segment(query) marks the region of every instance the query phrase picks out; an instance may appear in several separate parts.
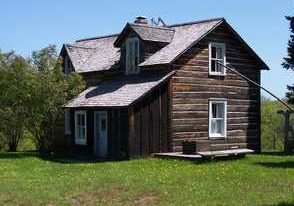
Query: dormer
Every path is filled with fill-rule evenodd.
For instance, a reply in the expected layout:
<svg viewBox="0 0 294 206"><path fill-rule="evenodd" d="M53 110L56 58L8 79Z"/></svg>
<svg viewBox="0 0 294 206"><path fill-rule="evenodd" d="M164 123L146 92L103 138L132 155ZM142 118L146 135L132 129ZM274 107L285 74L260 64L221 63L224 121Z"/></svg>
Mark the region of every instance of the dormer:
<svg viewBox="0 0 294 206"><path fill-rule="evenodd" d="M73 67L70 59L68 55L66 55L65 54L63 67L64 71L64 75L67 76L73 71Z"/></svg>
<svg viewBox="0 0 294 206"><path fill-rule="evenodd" d="M144 17L140 16L135 19L134 23L127 23L123 30L119 35L114 43L114 47L120 48L121 52L121 58L120 60L122 69L125 69L125 74L140 74L140 69L139 64L144 61L156 52L171 42L174 34L174 30L166 27L158 26L154 26L148 25L148 20Z"/></svg>
<svg viewBox="0 0 294 206"><path fill-rule="evenodd" d="M138 37L134 36L135 37L130 37L126 39L125 44L125 54L126 52L125 59L125 72L127 75L130 74L138 74L140 71L140 69L138 65L140 62L140 41Z"/></svg>

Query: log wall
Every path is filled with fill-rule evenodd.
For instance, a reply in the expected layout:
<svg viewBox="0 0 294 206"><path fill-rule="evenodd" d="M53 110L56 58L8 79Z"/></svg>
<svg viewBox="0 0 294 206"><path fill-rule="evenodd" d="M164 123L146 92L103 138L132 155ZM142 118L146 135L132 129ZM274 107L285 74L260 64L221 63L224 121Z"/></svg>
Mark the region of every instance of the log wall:
<svg viewBox="0 0 294 206"><path fill-rule="evenodd" d="M260 150L260 89L230 71L226 70L226 77L213 76L209 76L209 51L208 46L210 41L226 43L226 64L260 84L260 66L252 55L247 50L224 25L220 25L214 32L210 34L186 52L177 60L172 64L173 68L177 70L176 74L172 77L171 99L171 109L172 113L171 122L171 133L173 140L173 151L181 151L182 141L192 139L208 139L209 112L209 98L223 98L227 99L227 138L234 138L236 142L247 145L247 147L258 151Z"/></svg>

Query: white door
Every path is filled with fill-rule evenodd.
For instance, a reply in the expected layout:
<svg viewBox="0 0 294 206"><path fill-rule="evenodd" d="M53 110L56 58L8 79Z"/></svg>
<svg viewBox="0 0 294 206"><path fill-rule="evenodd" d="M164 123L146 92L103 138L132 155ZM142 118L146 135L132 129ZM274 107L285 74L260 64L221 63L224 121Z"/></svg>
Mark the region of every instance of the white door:
<svg viewBox="0 0 294 206"><path fill-rule="evenodd" d="M94 114L94 147L95 155L99 157L106 157L107 155L108 136L108 131L107 118L107 112L105 111L96 111Z"/></svg>

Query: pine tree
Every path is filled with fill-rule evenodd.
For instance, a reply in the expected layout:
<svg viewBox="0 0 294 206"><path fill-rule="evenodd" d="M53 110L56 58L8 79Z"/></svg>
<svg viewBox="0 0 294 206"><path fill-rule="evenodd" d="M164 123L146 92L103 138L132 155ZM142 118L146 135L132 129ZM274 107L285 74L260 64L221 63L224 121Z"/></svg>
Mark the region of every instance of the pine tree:
<svg viewBox="0 0 294 206"><path fill-rule="evenodd" d="M294 16L287 16L286 18L290 23L290 32L291 32L289 41L288 42L288 49L287 47L288 56L284 58L282 65L286 70L290 69L294 71ZM286 96L288 99L289 103L290 103L294 104L294 84L287 86L288 90L287 94L286 92Z"/></svg>

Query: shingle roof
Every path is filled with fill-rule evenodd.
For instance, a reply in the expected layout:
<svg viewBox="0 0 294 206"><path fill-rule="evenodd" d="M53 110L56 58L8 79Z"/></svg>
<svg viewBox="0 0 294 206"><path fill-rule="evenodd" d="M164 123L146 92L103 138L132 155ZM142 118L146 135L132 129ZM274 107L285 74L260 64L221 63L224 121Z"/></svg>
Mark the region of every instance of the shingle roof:
<svg viewBox="0 0 294 206"><path fill-rule="evenodd" d="M100 85L93 87L87 89L81 93L74 99L68 103L65 107L123 107L127 106L131 104L135 101L166 80L175 73L173 71L168 73L156 73L136 75L120 76L120 77L102 82Z"/></svg>
<svg viewBox="0 0 294 206"><path fill-rule="evenodd" d="M130 24L131 28L140 36L140 38L146 41L152 41L169 43L172 41L174 33L174 30L169 28L161 27L157 27L139 24Z"/></svg>
<svg viewBox="0 0 294 206"><path fill-rule="evenodd" d="M170 43L172 40L174 34L174 30L170 28L153 26L142 24L132 24L128 23L124 28L123 30L114 43L115 47L119 47L121 43L130 30L133 30L139 37L141 39L144 41L152 41L157 42Z"/></svg>
<svg viewBox="0 0 294 206"><path fill-rule="evenodd" d="M148 41L157 41L166 43L167 45L160 49L139 65L143 67L147 66L167 64L171 63L187 50L194 45L219 25L223 22L227 22L222 18L216 18L207 20L174 25L171 25L167 27L157 27L146 25L130 24L128 23L121 33L122 34L81 40L69 45L65 45L65 48L68 53L76 72L81 73L86 72L107 70L115 67L120 58L120 49L115 47L119 45L130 28L139 35L141 39ZM268 67L237 33L227 24L238 37L245 46L257 59L260 62L264 69L269 69Z"/></svg>
<svg viewBox="0 0 294 206"><path fill-rule="evenodd" d="M120 57L120 53L119 48L115 48L113 43L116 39L118 35L107 36L87 39L77 41L72 44L65 44L65 48L72 62L74 68L77 73L106 70L110 69L119 61Z"/></svg>
<svg viewBox="0 0 294 206"><path fill-rule="evenodd" d="M198 41L210 31L212 30L221 23L224 19L220 18L218 19L214 19L205 21L197 22L192 22L188 24L181 24L172 26L168 26L175 30L172 42L158 51L147 59L147 60L143 62L138 66L146 66L162 64L166 64L170 63L186 50L192 45Z"/></svg>

